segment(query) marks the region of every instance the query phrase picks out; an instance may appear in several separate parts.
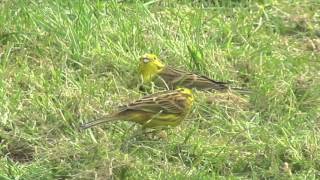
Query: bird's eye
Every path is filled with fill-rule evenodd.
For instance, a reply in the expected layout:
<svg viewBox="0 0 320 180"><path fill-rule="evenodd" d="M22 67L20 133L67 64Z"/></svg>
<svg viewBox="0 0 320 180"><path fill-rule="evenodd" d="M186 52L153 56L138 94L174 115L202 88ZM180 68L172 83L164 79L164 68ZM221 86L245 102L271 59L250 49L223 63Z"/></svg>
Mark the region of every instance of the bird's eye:
<svg viewBox="0 0 320 180"><path fill-rule="evenodd" d="M148 63L149 61L149 59L148 58L144 58L143 61L144 63Z"/></svg>

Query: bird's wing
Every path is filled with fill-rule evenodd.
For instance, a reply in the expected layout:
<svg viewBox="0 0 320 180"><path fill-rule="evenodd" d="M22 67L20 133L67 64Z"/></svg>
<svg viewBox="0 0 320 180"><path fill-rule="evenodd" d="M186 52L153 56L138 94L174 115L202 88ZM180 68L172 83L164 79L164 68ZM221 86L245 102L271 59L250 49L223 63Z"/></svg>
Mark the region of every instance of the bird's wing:
<svg viewBox="0 0 320 180"><path fill-rule="evenodd" d="M173 91L167 91L158 93L148 96L146 96L138 100L123 107L122 106L122 111L125 110L136 110L154 113L171 113L176 114L184 112L186 104L186 97L182 95L179 91L175 90Z"/></svg>
<svg viewBox="0 0 320 180"><path fill-rule="evenodd" d="M216 89L218 90L227 89L228 87L226 82L222 82L213 80L205 76L198 75L196 74L181 70L169 67L167 67L161 72L160 76L167 82L175 86L182 86L190 88L211 89Z"/></svg>

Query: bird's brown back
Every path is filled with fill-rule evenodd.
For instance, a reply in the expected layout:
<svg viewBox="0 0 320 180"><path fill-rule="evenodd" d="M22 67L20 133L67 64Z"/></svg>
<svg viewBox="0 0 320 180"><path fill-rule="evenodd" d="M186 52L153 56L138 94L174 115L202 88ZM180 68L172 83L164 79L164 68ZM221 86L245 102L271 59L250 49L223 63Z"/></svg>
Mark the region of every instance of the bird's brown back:
<svg viewBox="0 0 320 180"><path fill-rule="evenodd" d="M157 84L161 84L161 86L162 86L166 84L170 89L174 89L179 86L185 87L190 89L195 88L201 90L224 90L228 89L227 83L223 82L215 81L205 76L203 76L181 70L176 69L171 67L165 67L159 74L159 79L157 83Z"/></svg>

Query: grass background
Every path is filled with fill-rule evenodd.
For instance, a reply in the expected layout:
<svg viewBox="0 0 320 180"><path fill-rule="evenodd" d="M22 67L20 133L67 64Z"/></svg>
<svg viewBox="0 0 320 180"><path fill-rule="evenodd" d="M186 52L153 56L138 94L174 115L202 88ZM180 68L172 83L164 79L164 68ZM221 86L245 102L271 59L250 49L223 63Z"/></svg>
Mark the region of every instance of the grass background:
<svg viewBox="0 0 320 180"><path fill-rule="evenodd" d="M320 179L320 122L320 3L316 0L284 1L279 0L237 1L100 1L1 0L0 6L0 179L7 179L159 179L200 179L223 178L286 179L290 177L296 179ZM218 80L229 81L239 86L248 87L254 91L249 97L226 93L206 93L196 92L197 101L191 114L179 127L168 130L168 140L155 140L131 137L139 127L127 122L119 122L100 126L84 132L79 132L78 128L81 123L113 111L116 106L129 102L142 96L137 87L137 58L147 52L157 53L167 64L206 75ZM194 68L187 45L194 47L203 54L202 68Z"/></svg>

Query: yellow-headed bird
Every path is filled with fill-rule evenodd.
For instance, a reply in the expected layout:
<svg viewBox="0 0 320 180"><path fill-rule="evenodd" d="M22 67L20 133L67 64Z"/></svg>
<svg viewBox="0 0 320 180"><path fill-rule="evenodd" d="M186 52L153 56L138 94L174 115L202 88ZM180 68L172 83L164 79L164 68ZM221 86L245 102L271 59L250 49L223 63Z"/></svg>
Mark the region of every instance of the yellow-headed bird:
<svg viewBox="0 0 320 180"><path fill-rule="evenodd" d="M174 89L178 87L195 88L199 90L218 90L220 91L229 89L244 91L248 91L243 89L237 88L232 88L228 86L228 83L216 81L209 78L205 76L199 75L181 70L176 69L172 67L165 65L156 55L152 54L146 54L140 57L139 68L139 72L142 78L143 83L155 82L159 86L166 86L170 89Z"/></svg>

